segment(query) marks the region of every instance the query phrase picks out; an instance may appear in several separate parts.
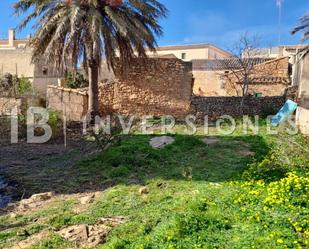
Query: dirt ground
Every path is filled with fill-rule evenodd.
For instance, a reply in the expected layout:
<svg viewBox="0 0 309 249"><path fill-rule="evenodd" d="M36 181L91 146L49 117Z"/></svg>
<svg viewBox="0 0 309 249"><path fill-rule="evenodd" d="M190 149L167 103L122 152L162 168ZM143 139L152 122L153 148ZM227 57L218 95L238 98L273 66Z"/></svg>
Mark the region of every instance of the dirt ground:
<svg viewBox="0 0 309 249"><path fill-rule="evenodd" d="M21 141L17 144L12 144L6 139L0 139L0 174L2 181L6 181L6 187L0 190L4 196L3 192L16 200L29 197L34 194L51 191L59 193L79 192L79 186L72 186L71 181L72 177L71 172L76 162L87 155L97 150L96 145L92 142L88 142L81 136L81 129L76 128L68 131L67 146L64 145L64 139L61 137L54 139L50 142L45 144L29 144L25 141Z"/></svg>

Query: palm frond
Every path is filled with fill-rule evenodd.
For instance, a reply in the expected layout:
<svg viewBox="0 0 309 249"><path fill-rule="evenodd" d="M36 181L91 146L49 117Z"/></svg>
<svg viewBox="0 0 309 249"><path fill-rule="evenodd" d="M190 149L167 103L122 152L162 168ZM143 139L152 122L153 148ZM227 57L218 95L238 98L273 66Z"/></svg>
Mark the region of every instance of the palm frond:
<svg viewBox="0 0 309 249"><path fill-rule="evenodd" d="M304 35L303 37L303 41L307 40L308 38L309 40L309 11L305 16L300 19L299 25L295 28L294 29L292 32L292 34L294 34L300 31L303 31Z"/></svg>
<svg viewBox="0 0 309 249"><path fill-rule="evenodd" d="M81 62L85 65L92 63L100 64L103 57L110 67L114 68L118 56L123 65L128 65L131 58L138 56L146 56L146 49L155 50L157 46L156 38L164 33L159 23L159 19L165 17L168 12L164 5L155 0L130 0L124 1L122 5L116 7L110 6L103 0L72 0L70 4L66 4L61 0L19 0L14 6L16 16L26 15L17 28L23 29L33 20L37 21L34 26L36 30L35 34L30 44L33 48L33 60L39 60L43 57L59 66L65 64L69 57L74 66Z"/></svg>

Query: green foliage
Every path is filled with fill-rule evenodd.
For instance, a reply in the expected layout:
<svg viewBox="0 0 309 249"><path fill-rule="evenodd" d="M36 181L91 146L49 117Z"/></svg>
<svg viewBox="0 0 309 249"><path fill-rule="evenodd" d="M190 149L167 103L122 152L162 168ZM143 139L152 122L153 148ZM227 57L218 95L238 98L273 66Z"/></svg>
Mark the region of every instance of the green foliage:
<svg viewBox="0 0 309 249"><path fill-rule="evenodd" d="M77 72L67 72L66 75L66 86L73 89L82 88L87 87L89 84L87 80L86 79L85 80L83 75Z"/></svg>
<svg viewBox="0 0 309 249"><path fill-rule="evenodd" d="M48 124L51 126L52 130L57 130L62 123L60 116L60 113L56 111L49 111L49 119Z"/></svg>
<svg viewBox="0 0 309 249"><path fill-rule="evenodd" d="M32 92L32 84L30 80L29 79L22 76L21 78L18 78L18 91L20 95L24 95Z"/></svg>
<svg viewBox="0 0 309 249"><path fill-rule="evenodd" d="M151 49L155 49L156 45L156 37L162 35L163 31L159 23L159 19L165 17L168 12L165 6L156 0L146 1L125 1L125 3L114 7L104 6L96 1L83 1L83 8L78 8L73 4L50 4L50 1L46 1L36 0L28 1L18 0L14 5L14 12L18 15L26 15L22 22L20 23L19 28L23 28L33 20L45 25L35 25L36 30L35 35L32 39L33 59L40 59L44 56L57 64L68 62L67 59L77 65L79 62L90 63L92 68L100 69L101 63L101 59L105 58L109 66L115 66L119 56L122 64L128 64L130 58L134 57L134 54L137 48L140 55L146 55L147 48ZM70 39L63 39L63 37L67 37L71 34L75 35ZM103 7L108 9L108 11L102 11ZM60 22L63 27L59 29ZM104 5L109 2L105 0Z"/></svg>
<svg viewBox="0 0 309 249"><path fill-rule="evenodd" d="M115 168L114 169L113 167L109 173L109 175L111 178L124 177L128 176L130 172L131 171L127 168L129 167L124 166L120 166Z"/></svg>
<svg viewBox="0 0 309 249"><path fill-rule="evenodd" d="M279 155L274 152L271 153L271 154L267 156L261 161L257 161L253 163L249 166L249 169L245 171L243 175L244 179L245 179L252 180L250 179L258 180L262 180L271 181L278 180L284 177L289 170L290 168L280 157Z"/></svg>
<svg viewBox="0 0 309 249"><path fill-rule="evenodd" d="M32 248L29 249L63 249L72 246L68 241L66 241L58 235L54 234L52 234L47 238L45 238L41 241L30 247Z"/></svg>
<svg viewBox="0 0 309 249"><path fill-rule="evenodd" d="M94 182L105 189L102 196L84 210L77 212L80 208L79 198L68 202L61 200L47 208L30 214L23 214L15 218L0 218L0 223L15 224L26 224L39 220L52 230L57 230L71 225L82 224L94 224L103 217L125 216L127 220L124 224L114 227L109 234L106 243L96 247L102 249L126 248L147 248L151 249L172 248L182 249L201 248L261 248L270 249L293 248L308 248L309 229L308 216L309 175L306 173L309 159L307 149L309 145L308 140L300 136L283 137L279 136L240 136L218 137L219 143L208 146L201 141L201 136L184 136L179 134L174 136L176 142L160 150L152 149L149 145L150 136L135 135L127 136L104 151L80 161L70 173L70 185L89 186ZM71 244L52 234L33 248L72 248ZM0 247L15 239L16 229L0 232ZM255 154L254 158L245 156L240 153L245 144ZM140 185L147 186L149 193L143 195L139 194ZM38 226L28 230L37 232L42 228ZM188 181L188 171L191 176Z"/></svg>

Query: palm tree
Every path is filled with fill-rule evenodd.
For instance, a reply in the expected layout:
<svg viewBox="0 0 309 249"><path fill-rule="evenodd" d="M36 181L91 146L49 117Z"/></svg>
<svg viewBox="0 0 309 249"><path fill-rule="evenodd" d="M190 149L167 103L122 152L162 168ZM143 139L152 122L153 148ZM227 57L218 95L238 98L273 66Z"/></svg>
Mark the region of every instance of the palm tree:
<svg viewBox="0 0 309 249"><path fill-rule="evenodd" d="M297 32L302 30L304 33L303 41L304 39L304 41L308 39L309 39L309 11L305 16L300 19L300 23L299 24L292 32L294 35Z"/></svg>
<svg viewBox="0 0 309 249"><path fill-rule="evenodd" d="M30 21L36 21L33 27L36 31L34 37L30 40L30 45L33 49L33 53L32 58L33 62L44 58L58 67L65 67L67 61L71 61L75 66L82 63L89 77L89 100L88 113L92 118L99 113L98 86L98 77L102 59L106 59L108 66L114 69L118 60L125 67L129 65L131 59L137 55L142 57L146 57L146 48L154 52L157 46L156 37L163 34L162 28L158 23L159 18L166 17L168 11L164 6L156 0L37 0L19 0L14 6L16 16L26 15L17 28L22 29L29 24Z"/></svg>

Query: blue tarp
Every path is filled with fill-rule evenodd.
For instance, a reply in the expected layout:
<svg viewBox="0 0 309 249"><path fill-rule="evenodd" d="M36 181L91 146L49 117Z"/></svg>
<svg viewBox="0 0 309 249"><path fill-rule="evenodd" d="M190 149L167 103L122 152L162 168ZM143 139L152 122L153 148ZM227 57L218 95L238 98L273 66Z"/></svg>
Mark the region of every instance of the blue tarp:
<svg viewBox="0 0 309 249"><path fill-rule="evenodd" d="M295 102L291 100L288 100L285 104L276 115L272 118L271 123L273 126L277 126L285 120L286 118L294 113L298 106L299 105Z"/></svg>

